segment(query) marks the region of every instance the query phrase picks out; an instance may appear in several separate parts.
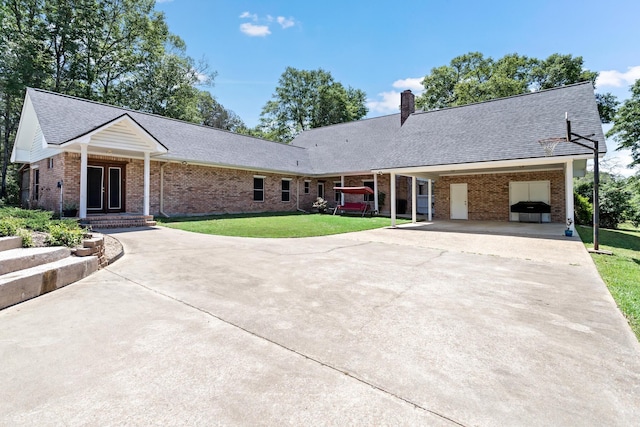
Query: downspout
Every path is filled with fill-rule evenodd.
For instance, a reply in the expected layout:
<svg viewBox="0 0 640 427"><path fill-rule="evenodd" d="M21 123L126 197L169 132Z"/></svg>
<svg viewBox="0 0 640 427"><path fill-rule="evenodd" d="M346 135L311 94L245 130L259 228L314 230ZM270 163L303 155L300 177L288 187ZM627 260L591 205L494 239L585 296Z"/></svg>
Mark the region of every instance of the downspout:
<svg viewBox="0 0 640 427"><path fill-rule="evenodd" d="M164 211L164 169L169 163L170 162L166 162L161 165L160 170L160 207L159 211L161 215L162 215L166 218L169 218L169 214L168 216Z"/></svg>

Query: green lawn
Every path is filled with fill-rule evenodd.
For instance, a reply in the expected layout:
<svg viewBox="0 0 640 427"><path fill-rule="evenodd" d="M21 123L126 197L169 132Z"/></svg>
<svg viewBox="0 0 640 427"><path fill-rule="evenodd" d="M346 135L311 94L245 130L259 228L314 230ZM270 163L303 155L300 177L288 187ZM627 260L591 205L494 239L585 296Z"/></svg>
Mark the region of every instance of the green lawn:
<svg viewBox="0 0 640 427"><path fill-rule="evenodd" d="M337 216L329 215L293 213L226 215L202 217L157 218L161 225L168 227L206 234L245 237L276 238L307 237L330 235L379 228L390 225L390 219L382 217ZM397 220L398 224L409 222L406 220Z"/></svg>
<svg viewBox="0 0 640 427"><path fill-rule="evenodd" d="M628 320L633 331L640 341L640 230L624 223L619 230L600 229L599 245L601 249L612 251L614 256L591 254L600 274L618 305ZM593 248L593 232L591 227L577 226L577 230L583 242L588 248Z"/></svg>

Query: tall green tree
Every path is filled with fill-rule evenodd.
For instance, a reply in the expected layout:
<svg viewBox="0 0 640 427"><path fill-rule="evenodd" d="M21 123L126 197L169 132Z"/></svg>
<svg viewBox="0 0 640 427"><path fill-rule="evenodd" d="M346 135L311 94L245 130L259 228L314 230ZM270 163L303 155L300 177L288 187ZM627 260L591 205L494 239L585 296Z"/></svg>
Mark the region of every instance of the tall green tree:
<svg viewBox="0 0 640 427"><path fill-rule="evenodd" d="M351 88L346 89L341 83L335 81L329 72L321 69L315 70L299 70L292 67L288 67L279 79L279 84L271 100L263 107L261 117L261 127L265 135L271 139L282 142L288 142L303 130L361 119L368 111L365 104L366 95L362 90Z"/></svg>
<svg viewBox="0 0 640 427"><path fill-rule="evenodd" d="M5 197L10 168L9 159L24 97L25 87L34 87L154 113L198 123L206 123L205 111L200 108L200 86L212 84L215 74L209 71L205 61L195 61L187 55L185 42L169 31L163 13L154 10L155 0L1 0L0 5L0 161L2 174L0 197Z"/></svg>
<svg viewBox="0 0 640 427"><path fill-rule="evenodd" d="M433 68L429 74L425 76L422 83L426 91L416 99L416 106L429 110L478 102L571 84L583 81L595 83L598 73L584 69L583 58L579 56L553 54L544 60L513 54L509 54L497 60L485 56L479 52L471 52L452 59L448 65ZM608 122L611 118L616 106L615 96L608 94L598 94L597 99L602 122Z"/></svg>
<svg viewBox="0 0 640 427"><path fill-rule="evenodd" d="M623 102L617 111L613 121L614 125L607 133L607 137L610 137L619 144L617 149L631 149L632 161L630 167L640 165L640 78L631 86L631 97Z"/></svg>
<svg viewBox="0 0 640 427"><path fill-rule="evenodd" d="M207 91L201 91L198 100L198 109L201 119L201 124L212 127L233 132L237 132L246 128L246 126L239 116L231 110L227 109L221 104Z"/></svg>

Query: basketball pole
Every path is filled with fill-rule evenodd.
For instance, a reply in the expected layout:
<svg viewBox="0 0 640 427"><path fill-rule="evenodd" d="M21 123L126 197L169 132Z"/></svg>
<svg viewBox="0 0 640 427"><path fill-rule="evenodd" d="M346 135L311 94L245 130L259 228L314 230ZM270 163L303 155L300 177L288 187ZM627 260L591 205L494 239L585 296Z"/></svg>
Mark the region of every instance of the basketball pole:
<svg viewBox="0 0 640 427"><path fill-rule="evenodd" d="M599 144L598 140L589 138L595 135L590 135L587 137L572 132L571 127L571 123L568 117L568 113L565 113L566 127L566 139L567 141L581 146L588 149L593 150L594 158L594 177L593 200L593 246L594 244L593 252L597 253L601 253L599 249ZM585 140L591 142L593 147L578 141ZM602 251L602 253L608 253L607 251Z"/></svg>

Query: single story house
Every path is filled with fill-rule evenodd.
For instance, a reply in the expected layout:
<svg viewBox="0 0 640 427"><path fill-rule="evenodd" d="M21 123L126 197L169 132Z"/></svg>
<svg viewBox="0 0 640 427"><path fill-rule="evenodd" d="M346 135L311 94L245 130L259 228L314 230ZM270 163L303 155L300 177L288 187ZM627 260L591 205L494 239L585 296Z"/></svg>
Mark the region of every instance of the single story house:
<svg viewBox="0 0 640 427"><path fill-rule="evenodd" d="M592 84L588 82L463 106L416 113L411 91L401 93L401 113L303 131L288 145L32 88L27 91L11 160L22 164L23 204L59 212L67 202L78 204L80 219L102 214L135 213L145 215L173 215L309 210L318 196L335 204L347 201L366 201L373 209L391 216L394 226L397 214L408 210L415 222L417 212L439 219L516 221L522 218L509 207L520 201L540 201L550 205L550 214L543 214L542 221L563 222L573 217L573 177L583 175L593 151L570 143L559 143L552 156L546 156L538 140L566 135L565 112L570 116L573 132L604 141ZM369 186L375 190L373 195L344 195L332 189L337 186ZM600 155L607 149L603 142Z"/></svg>

